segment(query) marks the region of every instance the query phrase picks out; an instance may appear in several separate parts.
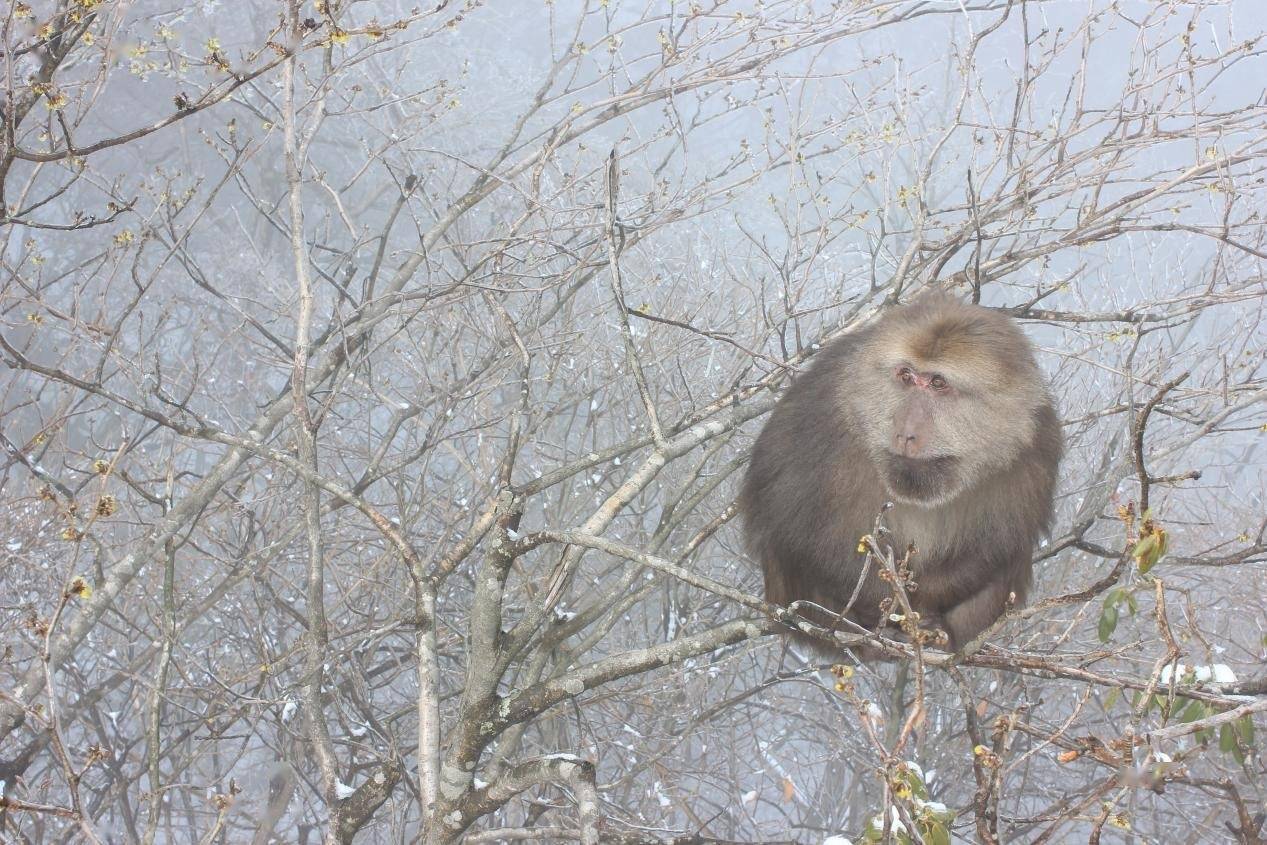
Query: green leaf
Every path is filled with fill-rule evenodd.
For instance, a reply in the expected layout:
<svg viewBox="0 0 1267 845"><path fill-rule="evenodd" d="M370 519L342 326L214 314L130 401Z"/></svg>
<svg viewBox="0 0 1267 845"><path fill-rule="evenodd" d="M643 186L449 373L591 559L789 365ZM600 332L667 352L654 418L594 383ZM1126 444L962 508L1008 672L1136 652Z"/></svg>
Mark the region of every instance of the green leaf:
<svg viewBox="0 0 1267 845"><path fill-rule="evenodd" d="M924 839L927 845L951 845L951 840L949 831L944 825L935 822L931 824L925 834Z"/></svg>
<svg viewBox="0 0 1267 845"><path fill-rule="evenodd" d="M1137 541L1131 553L1136 560L1140 574L1146 573L1158 560L1158 542L1157 535L1151 534Z"/></svg>
<svg viewBox="0 0 1267 845"><path fill-rule="evenodd" d="M922 800L928 800L928 794L926 786L914 770L904 766L898 769L897 779L902 783L909 787L913 796Z"/></svg>
<svg viewBox="0 0 1267 845"><path fill-rule="evenodd" d="M1169 534L1159 526L1155 526L1152 532L1138 542L1132 552L1137 562L1140 574L1148 573L1167 553L1169 548Z"/></svg>
<svg viewBox="0 0 1267 845"><path fill-rule="evenodd" d="M1177 718L1179 722L1188 723L1195 721L1208 715L1208 709L1203 702L1194 700L1181 710Z"/></svg>
<svg viewBox="0 0 1267 845"><path fill-rule="evenodd" d="M1098 635L1101 642L1108 643L1117 626L1119 617L1116 605L1113 605L1104 607L1098 625Z"/></svg>
<svg viewBox="0 0 1267 845"><path fill-rule="evenodd" d="M1111 689L1104 702L1104 706L1105 710L1111 710L1114 705L1119 700L1121 693L1121 689L1116 687Z"/></svg>
<svg viewBox="0 0 1267 845"><path fill-rule="evenodd" d="M1255 741L1254 726L1252 714L1246 714L1234 723L1242 740L1246 746L1252 747Z"/></svg>
<svg viewBox="0 0 1267 845"><path fill-rule="evenodd" d="M1237 722L1221 725L1219 733L1219 746L1221 751L1231 754L1238 763L1244 763L1245 750L1240 741L1240 728Z"/></svg>

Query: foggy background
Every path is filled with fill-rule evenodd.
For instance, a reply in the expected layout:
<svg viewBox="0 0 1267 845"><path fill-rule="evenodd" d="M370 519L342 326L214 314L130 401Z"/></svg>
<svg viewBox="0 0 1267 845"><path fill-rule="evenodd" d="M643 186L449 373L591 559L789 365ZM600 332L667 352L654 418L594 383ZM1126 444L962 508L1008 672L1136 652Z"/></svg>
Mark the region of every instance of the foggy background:
<svg viewBox="0 0 1267 845"><path fill-rule="evenodd" d="M531 2L451 3L56 0L0 9L4 40L0 427L5 448L0 559L0 838L17 842L826 842L1262 842L1267 799L1258 748L1267 710L1264 309L1267 20L1256 2ZM1016 315L1037 347L1066 427L1057 522L1037 561L1032 604L957 667L857 665L845 686L759 607L761 571L744 553L732 504L752 440L780 391L827 340L934 284ZM1169 553L1145 573L1139 563L1141 477ZM639 378L665 436L656 443Z"/></svg>

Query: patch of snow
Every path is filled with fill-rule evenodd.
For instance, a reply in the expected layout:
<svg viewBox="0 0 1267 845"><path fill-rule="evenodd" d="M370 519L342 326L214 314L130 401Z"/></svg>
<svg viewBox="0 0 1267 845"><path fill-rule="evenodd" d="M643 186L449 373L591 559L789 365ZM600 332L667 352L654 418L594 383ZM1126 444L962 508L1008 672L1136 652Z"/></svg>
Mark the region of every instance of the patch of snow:
<svg viewBox="0 0 1267 845"><path fill-rule="evenodd" d="M1169 684L1173 681L1180 683L1191 683L1202 684L1206 683L1227 684L1235 683L1237 679L1230 667L1224 664L1190 666L1180 663L1164 666L1160 675L1160 684Z"/></svg>

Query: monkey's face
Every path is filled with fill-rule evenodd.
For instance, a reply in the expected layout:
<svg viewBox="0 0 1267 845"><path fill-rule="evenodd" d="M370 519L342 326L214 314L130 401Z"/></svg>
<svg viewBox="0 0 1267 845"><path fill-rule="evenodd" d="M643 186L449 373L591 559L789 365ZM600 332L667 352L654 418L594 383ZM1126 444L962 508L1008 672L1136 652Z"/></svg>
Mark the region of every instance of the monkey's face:
<svg viewBox="0 0 1267 845"><path fill-rule="evenodd" d="M963 306L933 310L910 306L893 311L878 323L873 338L862 351L858 394L848 400L867 440L867 446L890 495L897 501L930 507L951 501L997 470L1012 463L1035 437L1035 412L1046 400L1045 388L1026 339L1009 320L982 309Z"/></svg>
<svg viewBox="0 0 1267 845"><path fill-rule="evenodd" d="M932 507L952 500L994 470L1011 463L1034 435L1033 405L1027 399L1029 391L991 391L991 383L998 384L998 379L974 379L972 371L952 368L952 362L912 360L908 357L889 366L886 406L872 440L872 452L890 494L898 501Z"/></svg>
<svg viewBox="0 0 1267 845"><path fill-rule="evenodd" d="M881 450L877 430L873 446L878 467L890 494L899 501L924 505L936 505L952 499L966 486L965 459L972 458L958 421L964 400L963 389L955 389L947 375L921 362L909 360L909 356L889 366L887 414L880 418L888 432Z"/></svg>

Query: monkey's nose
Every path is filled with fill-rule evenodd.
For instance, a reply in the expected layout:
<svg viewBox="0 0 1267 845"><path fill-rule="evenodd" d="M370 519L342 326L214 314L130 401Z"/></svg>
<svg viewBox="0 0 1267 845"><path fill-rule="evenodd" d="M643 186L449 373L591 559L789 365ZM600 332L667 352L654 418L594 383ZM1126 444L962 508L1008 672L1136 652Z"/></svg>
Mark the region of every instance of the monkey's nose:
<svg viewBox="0 0 1267 845"><path fill-rule="evenodd" d="M899 433L895 438L895 447L897 452L902 455L908 457L917 457L920 451L922 445L916 435Z"/></svg>

